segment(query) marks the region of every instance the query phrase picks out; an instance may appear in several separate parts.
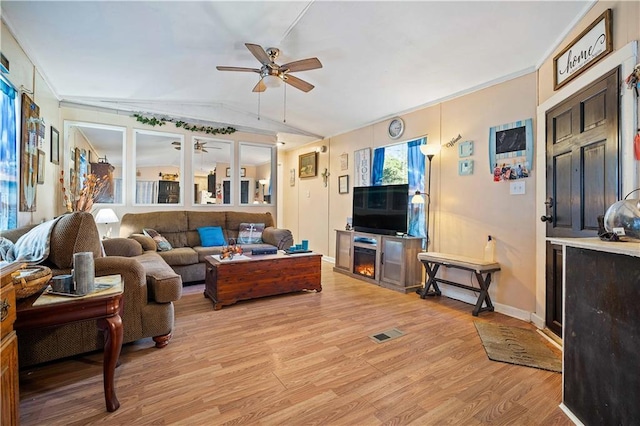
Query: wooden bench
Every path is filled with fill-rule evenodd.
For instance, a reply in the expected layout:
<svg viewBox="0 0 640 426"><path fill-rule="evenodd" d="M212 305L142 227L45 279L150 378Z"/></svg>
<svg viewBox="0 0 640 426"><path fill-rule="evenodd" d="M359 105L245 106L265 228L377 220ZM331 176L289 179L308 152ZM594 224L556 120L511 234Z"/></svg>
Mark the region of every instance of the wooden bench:
<svg viewBox="0 0 640 426"><path fill-rule="evenodd" d="M442 283L470 290L479 293L478 298L472 314L477 317L480 311L495 311L489 295L488 290L491 283L492 273L500 270L500 265L496 262L489 262L479 259L455 255L436 252L425 252L417 254L418 259L422 262L425 267L427 274L425 278L425 286L418 291L422 299L428 296L440 296L441 292L437 283ZM435 277L441 265L450 268L455 268L474 272L480 288ZM482 307L484 301L486 306ZM429 290L433 286L433 291Z"/></svg>

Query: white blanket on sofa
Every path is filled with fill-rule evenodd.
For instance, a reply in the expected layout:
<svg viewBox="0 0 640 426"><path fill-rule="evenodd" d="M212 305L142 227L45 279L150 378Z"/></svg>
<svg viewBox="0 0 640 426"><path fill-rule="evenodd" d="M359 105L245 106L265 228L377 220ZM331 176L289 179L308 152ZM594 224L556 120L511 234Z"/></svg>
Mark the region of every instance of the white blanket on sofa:
<svg viewBox="0 0 640 426"><path fill-rule="evenodd" d="M56 218L38 225L22 236L11 246L6 242L10 241L3 237L3 252L0 254L4 260L9 262L18 261L24 262L33 265L40 263L48 257L50 249L50 238L53 227L62 216Z"/></svg>

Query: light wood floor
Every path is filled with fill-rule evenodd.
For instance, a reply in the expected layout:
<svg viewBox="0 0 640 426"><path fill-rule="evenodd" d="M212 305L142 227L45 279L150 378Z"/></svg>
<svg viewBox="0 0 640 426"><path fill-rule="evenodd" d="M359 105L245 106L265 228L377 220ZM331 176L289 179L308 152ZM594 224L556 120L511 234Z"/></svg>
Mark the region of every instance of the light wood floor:
<svg viewBox="0 0 640 426"><path fill-rule="evenodd" d="M213 312L211 300L203 298L204 285L188 286L176 307L176 325L173 339L165 349L155 349L149 338L124 347L116 374L116 390L122 407L114 413L106 413L103 395L101 357L98 353L20 371L21 425L151 424L214 425L222 424L319 425L368 425L393 424L438 425L525 425L572 424L558 407L561 400L561 374L487 360L473 321L487 321L534 328L529 324L495 313L481 313L477 319L471 315L471 305L445 298L421 300L416 293L404 295L332 272L331 265L323 261L323 292L299 293L243 302ZM406 335L378 345L367 336L396 327Z"/></svg>

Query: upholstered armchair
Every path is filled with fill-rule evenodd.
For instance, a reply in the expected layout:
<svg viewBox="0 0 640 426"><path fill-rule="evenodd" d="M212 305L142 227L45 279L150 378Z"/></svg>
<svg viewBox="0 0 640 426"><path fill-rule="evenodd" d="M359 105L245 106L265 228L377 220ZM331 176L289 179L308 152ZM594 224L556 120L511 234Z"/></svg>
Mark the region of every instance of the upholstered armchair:
<svg viewBox="0 0 640 426"><path fill-rule="evenodd" d="M86 212L73 212L65 215L57 221L51 232L49 256L42 264L51 268L54 275L71 273L74 253L85 251L93 252L96 276L119 274L124 278L124 311L122 316L124 331L123 344L152 336L158 348L168 345L174 325L174 311L173 302L181 297L182 285L179 279L172 282L162 282L163 288L156 291L149 289L145 270L143 266L135 257L105 256L96 224L91 214ZM21 332L18 336L19 346L19 365L23 367L65 357L102 349L104 345L103 335L97 330L95 321L87 321L58 327ZM2 236L14 242L33 226L4 232Z"/></svg>

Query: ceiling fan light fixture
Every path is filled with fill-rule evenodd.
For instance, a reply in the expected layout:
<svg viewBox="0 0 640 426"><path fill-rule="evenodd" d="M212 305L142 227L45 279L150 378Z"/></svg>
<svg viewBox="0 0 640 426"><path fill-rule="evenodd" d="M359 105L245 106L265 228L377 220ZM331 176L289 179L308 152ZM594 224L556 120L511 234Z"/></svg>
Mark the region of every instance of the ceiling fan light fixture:
<svg viewBox="0 0 640 426"><path fill-rule="evenodd" d="M282 83L282 79L277 76L273 75L267 75L262 78L264 84L269 88L275 88L280 87L281 83Z"/></svg>

